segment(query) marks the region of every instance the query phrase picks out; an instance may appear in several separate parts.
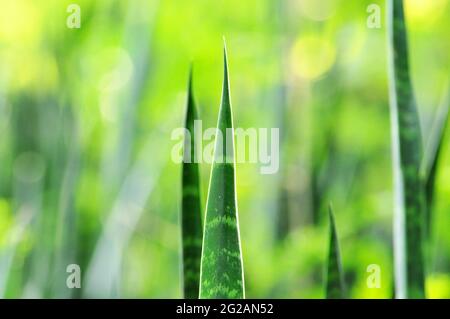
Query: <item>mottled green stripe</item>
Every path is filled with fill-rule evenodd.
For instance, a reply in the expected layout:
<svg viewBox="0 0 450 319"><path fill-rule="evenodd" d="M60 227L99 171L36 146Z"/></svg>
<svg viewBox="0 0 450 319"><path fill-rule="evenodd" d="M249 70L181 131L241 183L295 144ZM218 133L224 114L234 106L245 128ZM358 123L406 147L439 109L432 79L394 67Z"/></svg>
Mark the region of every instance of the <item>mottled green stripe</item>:
<svg viewBox="0 0 450 319"><path fill-rule="evenodd" d="M201 255L201 246L203 233L201 217L200 180L198 164L193 161L190 163L183 163L182 182L182 220L183 264L183 272L184 294L185 298L198 298L199 292L200 265ZM194 133L194 121L198 119L198 115L193 95L192 82L192 72L189 77L187 106L185 127L190 131L191 138L185 140L184 151L191 153L191 159L194 159L194 154L197 150L196 146L198 142L195 138Z"/></svg>
<svg viewBox="0 0 450 319"><path fill-rule="evenodd" d="M335 222L333 212L330 204L329 211L329 219L330 229L328 256L327 270L326 293L326 299L341 299L346 297L345 287L343 274L340 253L339 245Z"/></svg>
<svg viewBox="0 0 450 319"><path fill-rule="evenodd" d="M225 50L224 61L224 79L221 105L218 122L218 129L223 133L223 145L219 144L220 139L216 139L215 158L212 168L207 203L202 258L201 273L200 298L244 298L244 289L243 268L239 235L238 218L235 184L234 141L232 136L225 135L227 128L233 129L232 115L229 92L227 61ZM232 158L231 162L222 163L223 157Z"/></svg>
<svg viewBox="0 0 450 319"><path fill-rule="evenodd" d="M397 286L397 297L424 298L424 283L423 238L424 212L424 189L419 176L420 162L422 154L421 134L417 109L410 78L408 62L408 49L403 4L403 0L389 0L389 35L391 87L391 110L393 137L393 151L395 155L394 170L399 170L401 174L393 174L400 180L395 180L397 197L396 223L403 223L394 227L394 240L397 241L395 252L396 256L396 276L404 276L405 280L396 278ZM399 249L404 241L405 251L401 253ZM403 280L406 287L400 287Z"/></svg>

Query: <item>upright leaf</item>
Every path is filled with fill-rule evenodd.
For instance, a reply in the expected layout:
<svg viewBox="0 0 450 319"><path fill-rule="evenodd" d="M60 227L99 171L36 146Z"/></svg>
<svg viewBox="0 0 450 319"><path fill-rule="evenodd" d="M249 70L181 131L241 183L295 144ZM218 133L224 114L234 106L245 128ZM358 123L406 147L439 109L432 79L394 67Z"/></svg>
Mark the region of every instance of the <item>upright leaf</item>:
<svg viewBox="0 0 450 319"><path fill-rule="evenodd" d="M394 230L394 254L396 298L424 298L424 271L423 248L424 200L424 192L419 175L420 163L422 152L421 135L417 109L409 73L407 39L403 5L403 0L388 0L389 39L390 103L393 164L395 195Z"/></svg>
<svg viewBox="0 0 450 319"><path fill-rule="evenodd" d="M336 228L333 211L331 204L330 203L329 210L329 217L330 231L327 270L326 293L326 299L341 299L346 297L346 292L342 268L340 253L338 238Z"/></svg>
<svg viewBox="0 0 450 319"><path fill-rule="evenodd" d="M198 298L199 294L200 263L201 259L201 252L203 233L202 224L200 190L200 180L198 163L196 161L198 149L197 135L195 137L194 122L199 119L193 94L192 81L192 70L189 77L186 117L185 122L186 133L184 143L184 157L182 171L182 235L184 294L185 298Z"/></svg>
<svg viewBox="0 0 450 319"><path fill-rule="evenodd" d="M201 268L200 298L244 298L244 281L238 219L235 179L234 133L229 88L226 48L224 48L224 76L222 98L217 128L214 156L208 194L205 222Z"/></svg>
<svg viewBox="0 0 450 319"><path fill-rule="evenodd" d="M434 120L429 138L428 138L422 163L421 172L421 177L425 187L426 207L426 236L429 240L431 230L432 213L434 202L435 182L440 154L444 140L449 115L450 103L450 97L449 90L447 90L446 95L438 109L437 113Z"/></svg>

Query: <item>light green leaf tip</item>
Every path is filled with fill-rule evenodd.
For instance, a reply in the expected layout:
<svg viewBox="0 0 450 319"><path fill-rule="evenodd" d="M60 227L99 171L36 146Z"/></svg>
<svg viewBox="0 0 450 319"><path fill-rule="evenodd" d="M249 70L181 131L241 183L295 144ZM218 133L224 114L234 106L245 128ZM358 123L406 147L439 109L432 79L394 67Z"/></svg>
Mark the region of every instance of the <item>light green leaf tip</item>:
<svg viewBox="0 0 450 319"><path fill-rule="evenodd" d="M339 245L332 205L330 203L329 208L329 226L330 224L329 239L328 259L327 268L326 293L326 299L339 299L346 298L346 291L345 287L341 261Z"/></svg>
<svg viewBox="0 0 450 319"><path fill-rule="evenodd" d="M212 167L208 193L201 265L200 298L244 298L244 278L239 229L235 179L234 135L228 76L228 68L226 48L224 45L224 73L222 98L217 127L218 133L222 135L222 139L216 137L214 160Z"/></svg>

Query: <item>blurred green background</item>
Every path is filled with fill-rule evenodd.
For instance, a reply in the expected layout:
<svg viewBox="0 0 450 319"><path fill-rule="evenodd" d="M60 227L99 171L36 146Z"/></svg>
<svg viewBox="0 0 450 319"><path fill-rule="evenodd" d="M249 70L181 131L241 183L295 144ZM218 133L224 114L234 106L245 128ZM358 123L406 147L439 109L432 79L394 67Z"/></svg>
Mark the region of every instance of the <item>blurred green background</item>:
<svg viewBox="0 0 450 319"><path fill-rule="evenodd" d="M281 162L278 174L261 176L258 164L237 164L238 201L247 298L322 298L328 234L326 207L331 200L334 205L346 280L352 298L390 298L392 294L392 178L386 52L385 1L309 0L190 0L127 0L64 1L0 0L0 297L64 298L75 297L173 298L182 297L180 269L180 165L171 162L172 130L183 125L189 64L194 62L194 87L204 127L215 127L221 94L223 35L227 42L235 128L281 128ZM412 72L425 138L432 119L446 89L450 67L450 0L405 0ZM450 298L450 149L447 138L440 163L431 243L427 251L427 297ZM67 289L67 264L81 265L82 289ZM68 4L77 3L81 9L81 29L71 29L66 26ZM381 266L381 288L368 289L366 267L372 263ZM381 28L367 28L367 6L373 3L381 7ZM205 202L211 166L202 163L202 189Z"/></svg>

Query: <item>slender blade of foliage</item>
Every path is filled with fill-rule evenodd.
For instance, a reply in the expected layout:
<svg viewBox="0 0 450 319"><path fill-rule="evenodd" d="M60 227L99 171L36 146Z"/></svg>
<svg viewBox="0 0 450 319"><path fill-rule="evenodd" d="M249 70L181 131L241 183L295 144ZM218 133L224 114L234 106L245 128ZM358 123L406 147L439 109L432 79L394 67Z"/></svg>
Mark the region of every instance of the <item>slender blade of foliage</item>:
<svg viewBox="0 0 450 319"><path fill-rule="evenodd" d="M176 118L172 115L161 120L161 125L156 126L154 131L148 138L146 143L139 148L135 161L130 169L112 206L104 225L103 229L95 246L94 251L85 272L86 283L83 287L83 298L119 298L121 292L122 266L127 247L145 210L145 205L155 188L159 179L164 166L167 162L168 144L164 142L165 136L160 133L163 127L172 127L176 125Z"/></svg>
<svg viewBox="0 0 450 319"><path fill-rule="evenodd" d="M231 104L230 100L226 48L224 48L224 76L222 98L219 116L214 155L209 187L205 222L201 268L200 298L244 298L244 281L239 229L235 181L234 135Z"/></svg>
<svg viewBox="0 0 450 319"><path fill-rule="evenodd" d="M420 163L422 152L420 125L409 72L407 39L403 5L403 0L389 0L388 16L389 26L389 45L390 99L393 163L395 194L394 232L394 251L396 298L424 298L424 282L423 237L424 209L424 192L419 175Z"/></svg>
<svg viewBox="0 0 450 319"><path fill-rule="evenodd" d="M449 116L450 102L450 95L448 89L445 97L440 105L434 120L431 132L427 142L421 169L421 176L425 187L426 207L426 236L429 240L431 233L431 228L433 204L435 188L435 183L439 159L443 144L447 125Z"/></svg>
<svg viewBox="0 0 450 319"><path fill-rule="evenodd" d="M329 215L330 231L329 244L328 259L327 270L326 293L326 299L341 299L346 297L346 291L345 287L341 261L339 244L335 222L333 210L330 203L329 210Z"/></svg>
<svg viewBox="0 0 450 319"><path fill-rule="evenodd" d="M189 132L185 137L184 144L184 158L182 170L182 235L184 294L185 298L198 298L199 294L200 265L202 241L203 235L201 210L200 181L199 169L196 157L198 143L194 128L194 121L198 120L198 114L193 94L192 81L192 70L189 77L186 117L185 123L186 133Z"/></svg>

